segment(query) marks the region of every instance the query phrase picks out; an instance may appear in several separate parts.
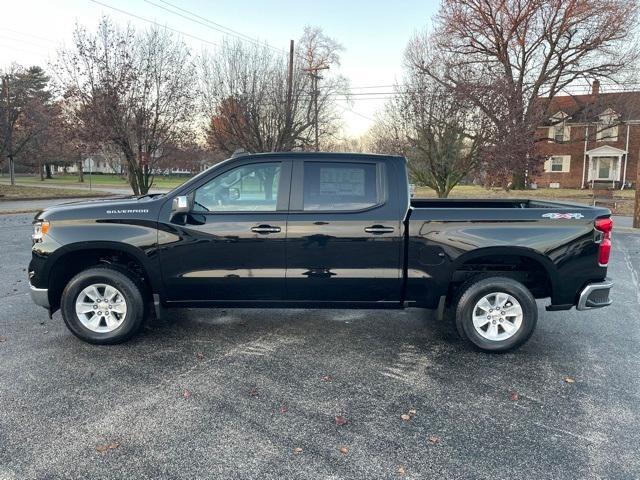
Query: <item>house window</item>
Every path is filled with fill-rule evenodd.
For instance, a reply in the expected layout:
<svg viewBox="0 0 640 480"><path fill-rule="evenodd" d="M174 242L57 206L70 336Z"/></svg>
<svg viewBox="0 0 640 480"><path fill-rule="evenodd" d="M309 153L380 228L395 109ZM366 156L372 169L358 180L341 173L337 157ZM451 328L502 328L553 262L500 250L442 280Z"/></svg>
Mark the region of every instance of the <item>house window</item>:
<svg viewBox="0 0 640 480"><path fill-rule="evenodd" d="M552 157L551 160L551 171L554 172L562 172L563 170L563 161L562 157Z"/></svg>
<svg viewBox="0 0 640 480"><path fill-rule="evenodd" d="M599 120L597 134L597 140L600 141L611 141L609 142L617 141L618 133L618 116L613 111L609 110L599 117Z"/></svg>
<svg viewBox="0 0 640 480"><path fill-rule="evenodd" d="M566 173L570 171L570 163L571 157L568 155L564 155L562 156L552 156L545 162L544 167L544 171L548 173Z"/></svg>
<svg viewBox="0 0 640 480"><path fill-rule="evenodd" d="M566 142L570 140L570 127L566 125L566 120L568 119L568 115L563 112L558 112L549 119L551 125L549 128L548 138L549 137L549 142Z"/></svg>

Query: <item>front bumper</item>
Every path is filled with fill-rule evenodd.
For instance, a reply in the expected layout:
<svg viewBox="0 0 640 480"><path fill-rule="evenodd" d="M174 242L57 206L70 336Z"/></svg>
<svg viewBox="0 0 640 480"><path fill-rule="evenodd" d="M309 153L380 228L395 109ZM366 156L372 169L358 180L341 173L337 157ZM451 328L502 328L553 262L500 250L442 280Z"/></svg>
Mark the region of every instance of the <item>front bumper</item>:
<svg viewBox="0 0 640 480"><path fill-rule="evenodd" d="M610 289L613 287L613 283L608 277L605 281L596 283L591 283L585 286L580 293L576 308L578 310L586 310L604 307L610 305L612 301L609 296Z"/></svg>
<svg viewBox="0 0 640 480"><path fill-rule="evenodd" d="M30 284L30 294L32 299L35 304L43 307L49 309L50 307L48 295L48 289L37 288Z"/></svg>

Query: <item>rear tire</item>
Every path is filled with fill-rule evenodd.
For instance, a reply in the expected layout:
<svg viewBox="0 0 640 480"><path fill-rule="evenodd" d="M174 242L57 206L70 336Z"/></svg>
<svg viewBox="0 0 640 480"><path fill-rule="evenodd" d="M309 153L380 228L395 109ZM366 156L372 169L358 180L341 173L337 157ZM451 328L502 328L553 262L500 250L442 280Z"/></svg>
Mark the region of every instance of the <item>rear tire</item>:
<svg viewBox="0 0 640 480"><path fill-rule="evenodd" d="M492 352L505 352L519 347L529 339L536 327L538 313L535 299L529 290L521 283L513 279L505 277L486 277L479 280L471 280L463 285L456 304L456 315L455 320L457 331L461 337L483 351Z"/></svg>
<svg viewBox="0 0 640 480"><path fill-rule="evenodd" d="M94 344L114 344L121 343L129 339L138 332L144 323L146 312L143 286L136 281L134 275L120 269L105 266L92 268L81 272L71 279L63 291L61 301L61 313L67 327L74 335L86 342Z"/></svg>

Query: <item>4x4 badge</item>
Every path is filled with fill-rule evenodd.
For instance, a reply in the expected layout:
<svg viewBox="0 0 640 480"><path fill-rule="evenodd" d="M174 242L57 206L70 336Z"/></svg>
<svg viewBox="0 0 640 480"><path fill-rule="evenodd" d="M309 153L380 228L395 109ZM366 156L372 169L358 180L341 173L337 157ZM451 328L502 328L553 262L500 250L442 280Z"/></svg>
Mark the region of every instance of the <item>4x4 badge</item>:
<svg viewBox="0 0 640 480"><path fill-rule="evenodd" d="M546 213L541 216L543 217L551 219L579 219L584 218L584 215L580 213Z"/></svg>

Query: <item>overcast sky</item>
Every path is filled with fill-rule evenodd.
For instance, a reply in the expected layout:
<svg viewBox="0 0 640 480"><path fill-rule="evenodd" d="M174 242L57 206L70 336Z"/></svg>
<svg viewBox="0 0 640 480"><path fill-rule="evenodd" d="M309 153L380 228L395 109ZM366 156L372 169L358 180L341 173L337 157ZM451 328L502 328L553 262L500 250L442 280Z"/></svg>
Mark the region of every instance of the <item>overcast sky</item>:
<svg viewBox="0 0 640 480"><path fill-rule="evenodd" d="M431 17L438 6L438 1L410 0L384 1L318 0L314 1L298 0L269 1L251 0L165 0L172 4L248 36L261 39L276 47L288 50L288 40L299 38L305 25L316 25L322 27L326 34L336 39L345 47L340 70L347 77L356 93L392 91L390 85L400 78L403 51L412 34L429 26ZM69 44L76 21L94 29L102 15L108 15L120 23L131 22L137 26L146 27L149 23L88 0L4 0L0 20L0 67L5 68L13 62L23 65L46 64L47 60L54 57L56 49L63 43ZM98 0L102 3L214 43L219 43L224 34L166 11L143 0ZM347 108L344 112L345 131L349 135L359 135L365 132L377 110L383 106L384 100L370 99L373 95L354 95L353 105L340 104ZM184 38L198 53L203 47L216 48L192 38ZM171 9L159 0L148 0Z"/></svg>

